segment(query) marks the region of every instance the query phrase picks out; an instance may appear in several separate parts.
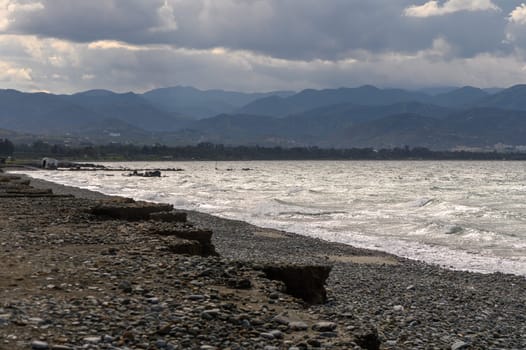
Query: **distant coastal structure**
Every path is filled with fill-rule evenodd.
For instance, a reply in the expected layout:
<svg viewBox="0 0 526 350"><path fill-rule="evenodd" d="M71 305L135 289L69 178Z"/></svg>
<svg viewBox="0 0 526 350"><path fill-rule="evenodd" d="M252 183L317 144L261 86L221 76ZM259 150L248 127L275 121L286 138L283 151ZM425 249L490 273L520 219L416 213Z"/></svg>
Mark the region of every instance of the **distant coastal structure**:
<svg viewBox="0 0 526 350"><path fill-rule="evenodd" d="M59 162L57 159L47 157L43 157L41 161L41 167L44 169L54 169L58 168Z"/></svg>

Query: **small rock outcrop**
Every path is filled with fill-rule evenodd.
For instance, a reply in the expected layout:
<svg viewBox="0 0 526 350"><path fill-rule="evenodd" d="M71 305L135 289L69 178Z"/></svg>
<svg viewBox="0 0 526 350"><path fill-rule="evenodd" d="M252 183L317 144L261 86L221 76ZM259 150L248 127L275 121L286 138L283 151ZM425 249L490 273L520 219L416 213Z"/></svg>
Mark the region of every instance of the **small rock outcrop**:
<svg viewBox="0 0 526 350"><path fill-rule="evenodd" d="M183 212L176 212L171 204L164 204L136 201L132 199L117 198L114 200L104 201L90 209L89 212L94 215L109 219L129 221L144 221L141 225L141 232L144 234L165 236L171 238L166 244L166 249L175 254L182 254L206 256L216 256L218 255L211 241L213 231L195 228L192 224L187 223L187 214Z"/></svg>
<svg viewBox="0 0 526 350"><path fill-rule="evenodd" d="M211 256L218 256L213 246L211 248L202 244L197 241L175 238L166 244L166 250L174 254L179 254L199 256L204 256L202 257Z"/></svg>
<svg viewBox="0 0 526 350"><path fill-rule="evenodd" d="M330 265L314 265L310 266L298 265L275 265L271 266L265 266L261 269L269 279L282 281L285 284L287 293L293 296L301 299L310 304L322 304L327 301L327 297L325 287L325 282L332 268Z"/></svg>
<svg viewBox="0 0 526 350"><path fill-rule="evenodd" d="M171 211L167 212L160 212L150 213L149 216L150 219L155 221L170 222L176 222L183 223L187 222L187 214L184 212Z"/></svg>
<svg viewBox="0 0 526 350"><path fill-rule="evenodd" d="M19 176L8 174L1 173L0 178L0 198L17 198L32 197L36 198L55 197L72 197L69 195L57 195L53 193L51 189L36 189L30 185L30 181Z"/></svg>
<svg viewBox="0 0 526 350"><path fill-rule="evenodd" d="M186 245L190 244L200 252L196 255L207 256L216 256L218 255L211 240L213 233L211 230L206 230L193 227L189 225L178 225L180 226L172 225L161 225L150 230L149 233L151 234L165 236L172 236L184 241L188 242ZM174 252L179 248L169 247L170 251ZM199 247L198 249L196 243Z"/></svg>
<svg viewBox="0 0 526 350"><path fill-rule="evenodd" d="M368 329L365 329L360 332L357 332L354 339L355 343L364 349L369 350L379 350L381 345L381 340L379 339L378 332L376 328L372 328Z"/></svg>
<svg viewBox="0 0 526 350"><path fill-rule="evenodd" d="M130 200L126 201L120 200L114 200L110 201L106 201L96 206L91 209L91 214L108 218L131 221L149 220L152 213L165 212L169 212L173 210L173 206L170 204L162 204Z"/></svg>

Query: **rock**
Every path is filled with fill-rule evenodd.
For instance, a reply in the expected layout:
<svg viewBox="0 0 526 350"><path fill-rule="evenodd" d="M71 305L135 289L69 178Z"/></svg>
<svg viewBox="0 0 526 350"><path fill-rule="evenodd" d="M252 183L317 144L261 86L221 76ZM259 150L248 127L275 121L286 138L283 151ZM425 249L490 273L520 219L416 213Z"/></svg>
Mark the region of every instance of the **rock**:
<svg viewBox="0 0 526 350"><path fill-rule="evenodd" d="M4 323L6 323L11 319L12 315L10 314L0 314L0 325Z"/></svg>
<svg viewBox="0 0 526 350"><path fill-rule="evenodd" d="M31 343L31 348L35 350L42 350L49 349L49 345L48 343L43 341L38 341L36 340Z"/></svg>
<svg viewBox="0 0 526 350"><path fill-rule="evenodd" d="M155 342L155 346L160 349L165 348L167 344L165 340L160 339Z"/></svg>
<svg viewBox="0 0 526 350"><path fill-rule="evenodd" d="M321 342L319 340L315 339L309 339L307 342L309 345L315 348L320 348L321 346Z"/></svg>
<svg viewBox="0 0 526 350"><path fill-rule="evenodd" d="M132 200L127 202L120 200L114 200L110 201L106 201L90 209L91 214L98 216L101 216L113 219L117 219L131 221L150 220L150 214L158 212L165 212L173 210L173 206L170 204L161 204L145 202L136 202Z"/></svg>
<svg viewBox="0 0 526 350"><path fill-rule="evenodd" d="M154 227L148 232L151 234L166 236L174 236L181 239L190 241L194 241L198 242L201 246L201 254L197 255L206 256L216 256L218 255L213 245L211 240L213 233L212 231L208 230L197 229L192 227L163 226L161 227Z"/></svg>
<svg viewBox="0 0 526 350"><path fill-rule="evenodd" d="M312 326L312 330L314 330L320 332L330 332L336 329L337 328L337 324L333 322L329 322L323 321L324 322L319 322L315 324Z"/></svg>
<svg viewBox="0 0 526 350"><path fill-rule="evenodd" d="M285 315L281 314L276 316L273 319L273 321L283 325L288 325L290 321Z"/></svg>
<svg viewBox="0 0 526 350"><path fill-rule="evenodd" d="M31 317L33 318L28 318L27 321L32 324L39 325L41 325L45 323L45 320L41 318L35 317Z"/></svg>
<svg viewBox="0 0 526 350"><path fill-rule="evenodd" d="M273 335L273 334L266 332L262 332L264 333L260 333L260 337L268 340L272 340L276 338Z"/></svg>
<svg viewBox="0 0 526 350"><path fill-rule="evenodd" d="M461 350L468 349L470 348L470 344L466 343L462 341L458 341L451 345L451 350Z"/></svg>
<svg viewBox="0 0 526 350"><path fill-rule="evenodd" d="M282 339L283 337L283 333L279 330L273 330L269 332L275 339Z"/></svg>
<svg viewBox="0 0 526 350"><path fill-rule="evenodd" d="M395 305L393 308L394 311L400 312L404 311L404 307L401 305Z"/></svg>
<svg viewBox="0 0 526 350"><path fill-rule="evenodd" d="M227 286L234 289L251 289L252 285L251 281L248 279L244 278L242 279L232 278L227 280Z"/></svg>
<svg viewBox="0 0 526 350"><path fill-rule="evenodd" d="M166 247L168 251L174 254L188 255L197 256L209 256L210 249L203 246L200 242L182 239L176 239L169 243ZM215 248L214 251L215 254Z"/></svg>
<svg viewBox="0 0 526 350"><path fill-rule="evenodd" d="M148 297L150 298L146 298L146 301L151 304L159 304L160 301L159 298L155 297Z"/></svg>
<svg viewBox="0 0 526 350"><path fill-rule="evenodd" d="M178 222L182 223L187 222L187 214L183 212L171 211L169 212L160 212L150 213L149 216L150 219L155 221L170 222Z"/></svg>
<svg viewBox="0 0 526 350"><path fill-rule="evenodd" d="M51 350L73 350L74 348L69 346L63 345L52 345Z"/></svg>
<svg viewBox="0 0 526 350"><path fill-rule="evenodd" d="M263 271L269 279L282 281L285 284L287 293L293 296L301 299L310 304L320 304L325 303L327 299L324 285L333 266L325 265L278 265L276 266L266 266L262 268Z"/></svg>
<svg viewBox="0 0 526 350"><path fill-rule="evenodd" d="M207 298L203 295L197 294L193 295L190 295L186 298L192 301L201 301Z"/></svg>
<svg viewBox="0 0 526 350"><path fill-rule="evenodd" d="M132 286L130 282L126 280L124 280L120 282L118 286L119 289L126 293L131 293L133 289L132 290Z"/></svg>
<svg viewBox="0 0 526 350"><path fill-rule="evenodd" d="M273 292L269 294L269 298L275 300L279 299L279 295L280 297L279 293L275 292Z"/></svg>
<svg viewBox="0 0 526 350"><path fill-rule="evenodd" d="M332 332L328 331L329 332L323 332L319 333L319 337L326 338L334 338L338 337L338 334L336 332Z"/></svg>
<svg viewBox="0 0 526 350"><path fill-rule="evenodd" d="M93 344L97 344L101 342L102 340L100 336L91 336L89 337L82 338L85 343Z"/></svg>
<svg viewBox="0 0 526 350"><path fill-rule="evenodd" d="M110 343L114 341L115 340L114 337L113 337L109 335L105 335L102 337L102 341L105 343Z"/></svg>
<svg viewBox="0 0 526 350"><path fill-rule="evenodd" d="M172 326L170 324L164 323L166 324L160 324L157 330L157 334L163 336L169 335L172 330Z"/></svg>
<svg viewBox="0 0 526 350"><path fill-rule="evenodd" d="M288 323L289 329L293 331L303 331L308 329L308 325L304 322L300 321L293 321Z"/></svg>
<svg viewBox="0 0 526 350"><path fill-rule="evenodd" d="M215 318L219 315L220 311L219 309L209 309L211 310L206 310L201 313L201 318L208 320L210 320Z"/></svg>
<svg viewBox="0 0 526 350"><path fill-rule="evenodd" d="M357 345L364 349L369 350L379 350L380 348L381 342L378 336L378 332L375 327L371 329L363 330L361 333L355 334L354 340Z"/></svg>

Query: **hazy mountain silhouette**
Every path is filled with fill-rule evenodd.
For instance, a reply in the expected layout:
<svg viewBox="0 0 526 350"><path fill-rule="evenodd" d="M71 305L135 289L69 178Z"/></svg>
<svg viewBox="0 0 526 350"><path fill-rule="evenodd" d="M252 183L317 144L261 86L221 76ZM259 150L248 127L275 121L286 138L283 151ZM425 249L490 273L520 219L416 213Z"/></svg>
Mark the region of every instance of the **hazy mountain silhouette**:
<svg viewBox="0 0 526 350"><path fill-rule="evenodd" d="M178 118L176 113L169 113L162 111L151 104L142 97L131 92L120 94L105 90L91 90L71 95L66 95L62 96L67 102L81 107L94 113L98 118L113 119L118 119L137 127L150 131L156 131L173 130L177 128L182 124L182 120Z"/></svg>
<svg viewBox="0 0 526 350"><path fill-rule="evenodd" d="M362 105L386 105L401 102L430 102L432 97L420 92L414 92L398 89L379 89L373 86L367 85L356 88L347 88L316 90L310 89L304 90L297 94L287 97L268 97L264 99L254 101L240 109L239 112L247 114L259 115L284 116L292 114L304 112L315 108L332 105L347 103Z"/></svg>
<svg viewBox="0 0 526 350"><path fill-rule="evenodd" d="M432 100L434 104L442 106L452 107L459 108L463 107L467 107L475 105L480 101L489 96L489 94L483 90L475 87L467 86L434 96Z"/></svg>
<svg viewBox="0 0 526 350"><path fill-rule="evenodd" d="M526 85L516 85L512 87L501 91L495 94L491 95L477 103L477 106L486 107L492 107L504 109L517 110L526 110Z"/></svg>
<svg viewBox="0 0 526 350"><path fill-rule="evenodd" d="M492 93L473 87L452 88L430 94L398 89L381 89L371 86L318 90L304 90L298 93L284 92L250 94L215 90L202 91L194 88L180 87L153 90L144 94L116 93L106 90L92 90L71 95L56 95L44 93L25 93L13 90L0 90L0 128L23 133L83 137L94 142L108 141L176 144L206 142L233 144L340 147L391 147L407 145L442 149L461 145L474 146L489 146L499 143L518 145L526 144L526 85L518 85ZM210 118L201 118L212 113Z"/></svg>
<svg viewBox="0 0 526 350"><path fill-rule="evenodd" d="M294 92L280 91L265 93L245 93L217 90L208 90L204 91L190 87L184 87L179 86L175 87L163 88L148 91L141 96L157 107L166 112L178 114L190 119L200 119L214 116L225 113L231 113L245 105L257 100L271 96L288 96L294 94Z"/></svg>

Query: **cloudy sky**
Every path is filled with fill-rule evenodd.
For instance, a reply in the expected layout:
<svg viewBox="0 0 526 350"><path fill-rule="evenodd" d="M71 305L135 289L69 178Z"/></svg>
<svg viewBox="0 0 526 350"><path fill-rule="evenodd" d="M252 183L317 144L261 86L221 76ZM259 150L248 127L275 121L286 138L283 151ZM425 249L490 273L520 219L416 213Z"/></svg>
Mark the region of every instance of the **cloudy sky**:
<svg viewBox="0 0 526 350"><path fill-rule="evenodd" d="M504 87L526 82L526 3L507 0L170 0L0 0L0 88L67 93L96 88L140 92L159 87L189 85L204 89L217 88L246 91L335 87L371 84L383 87L416 88L420 87L473 85L483 87Z"/></svg>

